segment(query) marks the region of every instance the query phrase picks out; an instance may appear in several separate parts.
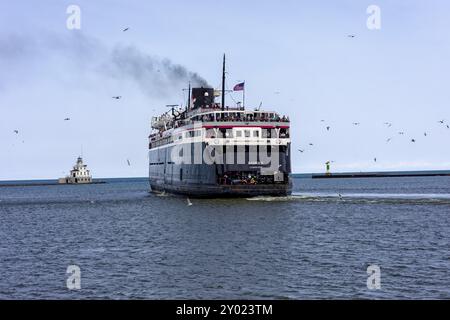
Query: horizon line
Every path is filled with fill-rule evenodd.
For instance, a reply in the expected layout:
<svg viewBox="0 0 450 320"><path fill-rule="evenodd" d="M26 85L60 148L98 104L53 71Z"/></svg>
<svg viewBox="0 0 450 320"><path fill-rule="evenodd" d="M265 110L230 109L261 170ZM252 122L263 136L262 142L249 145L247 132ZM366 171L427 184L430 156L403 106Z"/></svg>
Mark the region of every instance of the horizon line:
<svg viewBox="0 0 450 320"><path fill-rule="evenodd" d="M384 173L419 173L432 172L436 173L439 172L446 173L450 173L450 169L432 169L434 170L428 169L430 170L393 170L371 171L343 171L329 172L333 175L348 174L363 174ZM11 179L5 180L1 179L0 183L5 182L28 181L49 181L58 180L58 178L33 178L29 179ZM96 181L107 179L149 179L145 176L128 176L126 177L122 176L120 177L106 177L92 178ZM304 173L298 172L290 174L293 176L298 175L323 175L327 172L306 172Z"/></svg>

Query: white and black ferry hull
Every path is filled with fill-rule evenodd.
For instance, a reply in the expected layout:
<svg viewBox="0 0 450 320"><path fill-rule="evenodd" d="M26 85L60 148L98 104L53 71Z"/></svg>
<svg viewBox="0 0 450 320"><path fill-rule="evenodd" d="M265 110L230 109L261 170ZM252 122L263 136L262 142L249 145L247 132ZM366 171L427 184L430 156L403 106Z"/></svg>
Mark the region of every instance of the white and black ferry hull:
<svg viewBox="0 0 450 320"><path fill-rule="evenodd" d="M290 181L285 184L261 185L213 185L195 184L191 183L182 185L183 184L165 184L150 182L151 190L153 192L163 192L202 198L243 197L270 196L289 196L292 192L292 182Z"/></svg>
<svg viewBox="0 0 450 320"><path fill-rule="evenodd" d="M262 184L248 184L234 183L224 184L218 182L218 177L228 172L240 173L241 172L251 172L257 175L262 167L249 164L175 164L170 157L171 151L171 147L150 150L149 155L149 180L151 191L171 193L196 197L244 197L267 196L286 196L292 194L292 181L289 175L291 171L290 156L290 145L284 151L279 153L279 163L278 170L284 174L283 180L272 183ZM203 143L202 148L206 147Z"/></svg>

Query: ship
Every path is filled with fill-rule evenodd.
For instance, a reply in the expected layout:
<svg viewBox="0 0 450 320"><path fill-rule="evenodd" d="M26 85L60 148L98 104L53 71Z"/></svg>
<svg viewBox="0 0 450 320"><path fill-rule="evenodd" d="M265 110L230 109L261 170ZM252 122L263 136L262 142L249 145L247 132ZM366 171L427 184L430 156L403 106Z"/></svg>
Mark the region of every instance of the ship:
<svg viewBox="0 0 450 320"><path fill-rule="evenodd" d="M225 100L226 60L224 54L223 59L222 90L217 90L211 87L193 87L189 84L186 106L169 105L170 109L166 113L151 118L151 132L149 136L149 176L150 192L169 193L201 198L273 196L286 196L292 194L290 121L288 116L282 116L274 111L262 111L261 107L250 109L239 102L229 107ZM222 101L216 101L220 96Z"/></svg>
<svg viewBox="0 0 450 320"><path fill-rule="evenodd" d="M86 163L85 165L81 156L78 158L69 175L63 178L58 179L58 183L61 184L89 184L93 183L91 174L89 169L88 169Z"/></svg>

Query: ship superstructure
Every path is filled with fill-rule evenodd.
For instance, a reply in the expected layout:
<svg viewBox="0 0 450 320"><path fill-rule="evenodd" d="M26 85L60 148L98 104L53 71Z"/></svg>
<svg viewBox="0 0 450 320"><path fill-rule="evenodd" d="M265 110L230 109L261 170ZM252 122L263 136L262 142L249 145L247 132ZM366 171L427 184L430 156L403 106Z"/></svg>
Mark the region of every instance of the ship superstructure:
<svg viewBox="0 0 450 320"><path fill-rule="evenodd" d="M290 122L288 117L280 115L274 111L248 110L239 104L232 107L225 104L225 59L221 92L209 87L189 88L188 106L182 109L172 105L170 111L158 117L152 118L152 133L149 137L149 178L152 191L161 192L168 192L200 197L243 197L263 195L277 196L290 194L292 189L290 155ZM216 102L217 96L221 96L221 103Z"/></svg>

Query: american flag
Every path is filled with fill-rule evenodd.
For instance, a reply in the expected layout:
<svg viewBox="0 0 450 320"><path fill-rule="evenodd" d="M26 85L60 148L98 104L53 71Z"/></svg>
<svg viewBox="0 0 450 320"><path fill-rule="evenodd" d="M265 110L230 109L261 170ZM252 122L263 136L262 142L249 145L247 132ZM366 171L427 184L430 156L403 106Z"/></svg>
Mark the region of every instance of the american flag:
<svg viewBox="0 0 450 320"><path fill-rule="evenodd" d="M233 91L242 91L244 90L245 82L241 82L243 83L240 83L234 86Z"/></svg>

